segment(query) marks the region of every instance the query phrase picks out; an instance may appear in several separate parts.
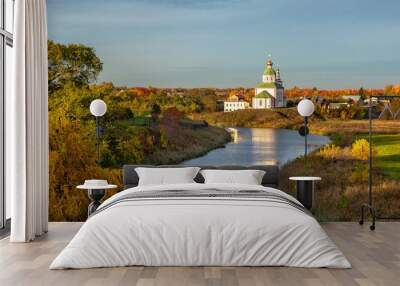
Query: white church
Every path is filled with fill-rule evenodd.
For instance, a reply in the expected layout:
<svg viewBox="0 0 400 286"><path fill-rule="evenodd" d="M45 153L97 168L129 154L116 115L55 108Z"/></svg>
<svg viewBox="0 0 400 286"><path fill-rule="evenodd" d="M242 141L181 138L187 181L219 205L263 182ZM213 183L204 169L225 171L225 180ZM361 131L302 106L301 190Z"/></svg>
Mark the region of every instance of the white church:
<svg viewBox="0 0 400 286"><path fill-rule="evenodd" d="M252 108L257 109L277 108L282 107L286 107L286 98L284 94L284 90L283 83L280 77L280 73L279 69L275 70L273 67L273 63L270 58L268 61L262 77L262 82L257 85L255 89L255 95L252 99Z"/></svg>
<svg viewBox="0 0 400 286"><path fill-rule="evenodd" d="M238 110L251 108L256 109L266 109L275 108L286 107L286 97L284 91L283 83L281 79L279 69L275 70L273 67L273 63L270 58L267 62L262 78L262 82L258 84L255 88L255 95L252 99L252 106L242 97L237 96L229 97L224 103L224 112L230 112Z"/></svg>

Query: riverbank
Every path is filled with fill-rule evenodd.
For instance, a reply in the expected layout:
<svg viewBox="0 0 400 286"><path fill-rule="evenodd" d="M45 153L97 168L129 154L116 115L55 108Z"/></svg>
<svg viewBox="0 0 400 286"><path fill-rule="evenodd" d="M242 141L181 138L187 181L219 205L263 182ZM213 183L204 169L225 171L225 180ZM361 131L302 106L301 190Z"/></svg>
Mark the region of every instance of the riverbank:
<svg viewBox="0 0 400 286"><path fill-rule="evenodd" d="M272 128L297 129L304 123L304 118L299 115L295 107L291 108L271 109L257 109L240 110L233 112L221 112L194 114L191 118L198 120L205 120L212 125L221 126L232 126L252 128ZM359 134L368 133L369 124L369 120L351 120L329 119L323 117L315 113L309 120L309 126L311 134L324 135L331 135L337 133L344 133ZM400 133L400 120L373 120L373 133L388 134Z"/></svg>
<svg viewBox="0 0 400 286"><path fill-rule="evenodd" d="M321 152L317 151L309 154L306 166L303 158L298 158L283 166L280 171L280 184L279 188L296 197L294 184L287 179L291 176L318 176L322 178L316 185L314 209L313 214L320 221L355 221L359 220L361 205L368 201L368 165L366 161L356 159L349 155L348 149L339 147L335 150L330 152ZM374 164L372 175L373 177L373 202L380 217L400 217L400 194L397 181L383 174L379 164Z"/></svg>
<svg viewBox="0 0 400 286"><path fill-rule="evenodd" d="M112 166L108 167L98 165L92 137L85 136L88 132L85 126L77 122L67 121L62 125L63 129L57 128L53 125L55 121L51 121L52 131L58 130L58 137L51 137L51 142L49 174L50 179L49 194L49 221L85 221L87 217L87 206L90 201L85 191L76 191L76 186L82 184L86 179L97 178L105 179L112 184L116 184L120 187L107 192L106 198L123 189L121 165L126 164L174 164L200 156L216 148L222 147L231 140L230 134L222 128L211 126L193 126L185 122L184 126L178 123L174 124L165 124L150 126L138 126L129 122L113 122L113 126L107 130L106 137L108 143L106 148L101 148L102 162L115 162Z"/></svg>
<svg viewBox="0 0 400 286"><path fill-rule="evenodd" d="M198 128L194 129L190 128L181 128L179 133L176 134L177 138L174 138L176 143L168 149L161 149L156 151L147 158L146 163L156 165L173 164L177 164L187 160L201 156L215 149L224 147L226 143L231 142L231 135L223 128L212 126L208 126L206 127Z"/></svg>
<svg viewBox="0 0 400 286"><path fill-rule="evenodd" d="M192 118L198 120L206 120L209 124L219 126L233 126L251 128L276 128L293 129L301 124L304 120L297 112L296 108L282 108L280 109L254 109L240 110L232 112L223 112L205 113L191 114Z"/></svg>
<svg viewBox="0 0 400 286"><path fill-rule="evenodd" d="M339 133L358 134L364 134L368 133L369 127L369 120L335 120L331 119L329 120L311 120L309 127L311 133L315 134L326 135L330 135ZM400 132L400 120L373 120L372 129L373 133L386 134L394 134Z"/></svg>

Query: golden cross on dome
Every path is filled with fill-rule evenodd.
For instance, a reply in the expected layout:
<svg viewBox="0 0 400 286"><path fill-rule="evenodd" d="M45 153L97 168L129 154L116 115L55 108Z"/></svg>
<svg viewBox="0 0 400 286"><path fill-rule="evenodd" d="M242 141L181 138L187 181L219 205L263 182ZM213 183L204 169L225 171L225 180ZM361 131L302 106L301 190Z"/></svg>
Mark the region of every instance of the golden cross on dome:
<svg viewBox="0 0 400 286"><path fill-rule="evenodd" d="M272 59L270 58L272 58L271 54L267 54L268 58L267 63L268 66L272 66L273 62L272 64Z"/></svg>

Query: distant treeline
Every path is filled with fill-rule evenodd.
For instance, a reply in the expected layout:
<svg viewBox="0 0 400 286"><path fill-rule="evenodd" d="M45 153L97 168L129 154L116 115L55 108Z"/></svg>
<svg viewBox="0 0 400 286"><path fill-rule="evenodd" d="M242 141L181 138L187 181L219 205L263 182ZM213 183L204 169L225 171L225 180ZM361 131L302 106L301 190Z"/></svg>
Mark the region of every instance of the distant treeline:
<svg viewBox="0 0 400 286"><path fill-rule="evenodd" d="M366 89L362 88L356 89L334 89L330 90L313 88L300 88L295 86L295 87L285 90L285 95L289 98L313 97L319 96L330 100L336 100L345 95L359 95L363 97L376 96L385 94L385 91L382 89Z"/></svg>
<svg viewBox="0 0 400 286"><path fill-rule="evenodd" d="M216 101L223 100L234 95L241 95L246 100L250 102L255 93L254 88L235 87L233 88L169 88L143 87L119 87L123 90L132 92L137 95L146 97L155 94L163 94L169 96L180 96L197 97L207 105L206 111L213 111ZM296 86L292 88L285 88L285 94L288 99L294 99L306 97L320 97L334 101L340 100L342 96L355 95L359 95L366 98L370 96L379 96L383 95L400 96L400 84L398 85L388 85L381 89L368 89L364 88L352 89L322 89L306 87L302 88Z"/></svg>

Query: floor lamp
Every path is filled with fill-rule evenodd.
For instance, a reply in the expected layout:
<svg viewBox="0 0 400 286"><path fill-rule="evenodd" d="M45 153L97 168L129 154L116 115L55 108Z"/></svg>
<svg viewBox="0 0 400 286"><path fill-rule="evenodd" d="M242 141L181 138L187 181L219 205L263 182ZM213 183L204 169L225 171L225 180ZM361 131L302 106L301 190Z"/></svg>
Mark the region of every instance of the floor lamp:
<svg viewBox="0 0 400 286"><path fill-rule="evenodd" d="M308 99L304 99L299 102L299 103L297 107L298 113L302 116L304 117L304 126L300 128L299 132L301 136L304 136L305 142L305 151L304 155L305 163L307 162L307 135L309 134L308 123L308 117L312 115L314 113L315 107L312 101Z"/></svg>
<svg viewBox="0 0 400 286"><path fill-rule="evenodd" d="M364 211L369 210L371 215L372 221L372 223L370 227L370 230L375 230L376 212L376 211L372 204L372 100L370 95L369 100L369 133L369 168L368 173L369 171L368 184L368 203L364 203L361 208L361 218L359 222L361 226L364 222Z"/></svg>
<svg viewBox="0 0 400 286"><path fill-rule="evenodd" d="M100 132L100 128L99 119L101 117L105 114L107 110L107 106L105 102L104 101L100 99L96 99L91 102L90 106L90 110L91 114L95 116L96 120L96 142L97 156L97 160L99 164L100 162L100 136L101 136Z"/></svg>

